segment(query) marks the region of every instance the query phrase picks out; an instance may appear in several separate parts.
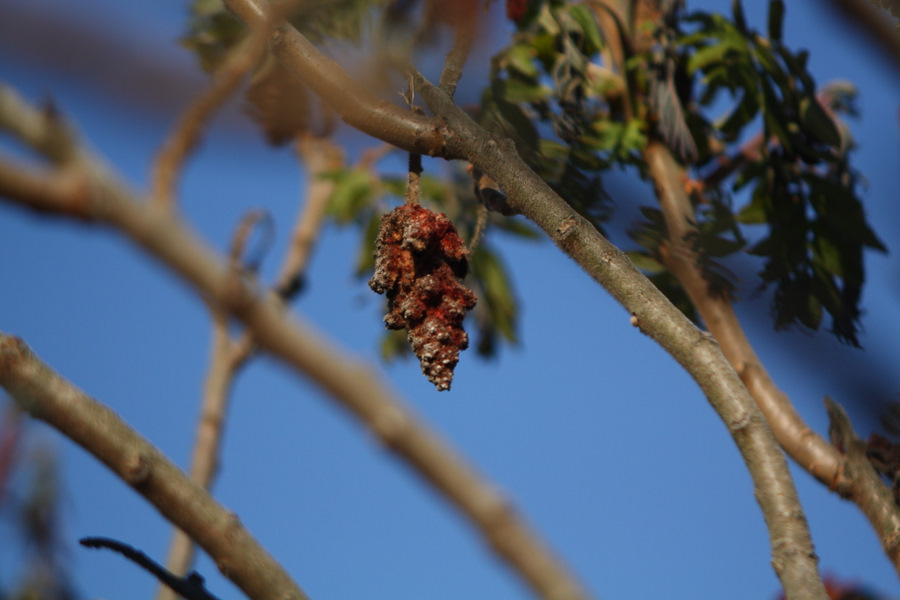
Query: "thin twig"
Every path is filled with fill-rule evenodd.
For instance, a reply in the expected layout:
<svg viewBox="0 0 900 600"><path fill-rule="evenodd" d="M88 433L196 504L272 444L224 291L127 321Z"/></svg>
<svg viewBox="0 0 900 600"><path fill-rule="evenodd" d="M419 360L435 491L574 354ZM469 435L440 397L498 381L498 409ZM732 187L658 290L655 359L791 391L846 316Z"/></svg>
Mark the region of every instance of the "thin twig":
<svg viewBox="0 0 900 600"><path fill-rule="evenodd" d="M183 577L177 576L163 568L144 553L128 545L109 538L95 537L87 537L79 540L80 545L90 548L106 548L119 553L156 577L162 584L166 586L175 594L187 600L219 600L216 596L210 593L205 586L204 578L195 572Z"/></svg>
<svg viewBox="0 0 900 600"><path fill-rule="evenodd" d="M198 143L205 127L214 114L237 89L246 76L261 60L274 24L290 11L297 1L290 1L273 4L269 19L257 21L250 29L249 35L234 48L215 72L212 84L189 105L159 151L153 170L152 183L152 198L170 209L175 201L175 188L186 159Z"/></svg>
<svg viewBox="0 0 900 600"><path fill-rule="evenodd" d="M93 455L158 509L165 518L191 535L215 561L220 570L252 600L307 600L304 592L241 524L237 517L216 502L207 492L187 478L182 471L108 408L87 395L51 369L19 338L0 333L0 383L23 411L55 428Z"/></svg>
<svg viewBox="0 0 900 600"><path fill-rule="evenodd" d="M233 94L249 71L258 63L265 49L266 33L264 28L260 27L234 49L215 73L213 82L185 111L161 148L154 165L152 180L153 186L153 198L170 209L175 203L175 188L186 159L198 143L201 135L209 120L224 102Z"/></svg>
<svg viewBox="0 0 900 600"><path fill-rule="evenodd" d="M464 67L472 48L476 34L475 22L468 22L464 19L460 19L454 26L454 40L451 49L446 56L439 82L439 86L448 96L453 97L458 83L462 76Z"/></svg>
<svg viewBox="0 0 900 600"><path fill-rule="evenodd" d="M306 184L305 203L294 228L289 248L276 281L275 288L282 297L289 298L302 288L302 282L314 248L318 239L327 210L327 203L335 187L335 182L322 176L342 167L345 161L341 147L330 139L305 134L297 142L296 150L299 158L306 168Z"/></svg>
<svg viewBox="0 0 900 600"><path fill-rule="evenodd" d="M211 312L213 319L212 353L206 377L200 419L198 423L190 471L191 479L206 489L210 489L217 470L226 413L232 386L236 376L252 355L255 346L252 335L246 331L236 340L230 335L227 315L214 308ZM339 167L343 161L343 155L338 146L330 139L304 135L297 143L298 156L307 168L307 184L304 207L297 220L292 239L274 288L283 299L290 300L302 287L301 283L324 218L327 201L333 191L334 183L320 176L324 173ZM188 535L176 528L171 542L166 565L170 573L186 574L193 563L195 545ZM231 259L233 268L238 268L244 245L237 234L232 244ZM176 600L169 586L160 586L156 600Z"/></svg>

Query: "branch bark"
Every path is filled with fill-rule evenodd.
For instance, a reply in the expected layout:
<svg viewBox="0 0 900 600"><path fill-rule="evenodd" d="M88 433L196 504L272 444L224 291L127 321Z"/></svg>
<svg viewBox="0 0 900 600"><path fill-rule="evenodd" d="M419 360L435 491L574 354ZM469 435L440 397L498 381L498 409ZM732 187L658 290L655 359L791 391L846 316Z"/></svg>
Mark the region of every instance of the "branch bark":
<svg viewBox="0 0 900 600"><path fill-rule="evenodd" d="M896 566L900 560L900 518L895 510L884 510L889 507L897 508L894 495L884 484L882 477L877 473L866 453L866 444L857 438L849 418L841 406L831 398L825 397L825 404L830 420L829 432L831 441L837 451L842 453L840 468L845 474L849 483L837 489L839 494L857 504L866 515L884 513L882 518L871 519L883 548L887 555Z"/></svg>
<svg viewBox="0 0 900 600"><path fill-rule="evenodd" d="M897 541L893 539L900 523L900 511L881 479L867 483L855 481L853 474L862 471L844 469L845 459L838 450L808 426L785 394L776 386L753 349L727 297L710 294L693 249L687 241L694 230L694 211L684 186L685 172L664 145L658 142L651 142L645 153L648 172L654 183L669 235L669 247L664 261L667 267L676 277L730 363L738 373L763 413L780 445L799 464L826 486L856 503L872 524L896 570L900 575L900 553L896 548ZM879 486L886 492L867 496L859 493L860 487L870 491L873 486Z"/></svg>
<svg viewBox="0 0 900 600"><path fill-rule="evenodd" d="M416 80L417 88L433 111L444 118L447 124L443 137L451 155L461 154L477 168L489 174L508 193L508 204L539 226L594 279L603 286L631 313L633 322L675 358L696 381L733 436L753 478L756 496L768 525L775 569L790 598L827 598L819 575L809 530L785 460L764 418L745 387L720 351L715 339L699 331L631 262L627 257L557 195L520 158L512 141L493 137L479 127L443 93L420 76Z"/></svg>
<svg viewBox="0 0 900 600"><path fill-rule="evenodd" d="M219 569L251 598L258 600L308 600L304 592L241 524L236 515L215 502L207 492L187 478L177 467L108 408L76 388L40 360L22 340L0 332L0 383L22 410L56 428L96 457L158 509L164 517L191 535L214 558Z"/></svg>
<svg viewBox="0 0 900 600"><path fill-rule="evenodd" d="M204 390L190 470L190 478L205 489L210 489L217 471L228 401L234 380L241 368L251 356L255 346L253 337L246 332L235 340L229 333L228 315L212 310L213 324L212 349ZM334 186L333 182L320 178L321 173L340 165L343 159L340 149L333 141L305 134L297 143L297 153L307 169L306 201L295 226L292 239L274 288L282 298L289 299L301 288L301 282L323 221L328 198ZM170 546L166 566L169 571L178 575L185 575L193 563L195 546L190 536L176 527ZM161 584L157 593L157 600L176 600L176 595L170 587ZM232 251L233 260L238 260L241 253Z"/></svg>

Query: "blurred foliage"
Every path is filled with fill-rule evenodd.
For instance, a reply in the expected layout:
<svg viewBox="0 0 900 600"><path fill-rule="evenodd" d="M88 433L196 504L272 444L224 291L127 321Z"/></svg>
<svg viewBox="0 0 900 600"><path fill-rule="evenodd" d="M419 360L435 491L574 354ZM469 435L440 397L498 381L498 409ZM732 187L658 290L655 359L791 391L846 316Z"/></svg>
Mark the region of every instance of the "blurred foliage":
<svg viewBox="0 0 900 600"><path fill-rule="evenodd" d="M864 249L886 250L867 222L859 197L860 177L848 161L855 144L839 114L855 115L855 90L845 82L819 90L807 69L808 53L791 51L782 41L784 2L771 0L766 36L749 27L737 0L730 17L707 13L682 14L679 2L632 1L627 15L616 10L618 4L600 0L584 3L551 0L531 3L510 46L495 57L492 82L482 105L482 124L513 136L527 160L578 210L600 227L612 209L598 182L604 169L633 167L644 176L643 152L649 139L663 140L698 181L693 196L698 233L691 241L712 294L733 294L734 276L716 260L744 251L763 258L759 287L774 287L772 308L776 329L798 324L816 331L826 312L831 318L831 331L842 341L858 345ZM693 319L696 314L674 277L664 269L658 248L668 235L661 213L653 207L641 207L643 219L628 231L640 248L629 255L667 295ZM751 200L733 211L731 194L743 190ZM713 119L708 115L723 104L731 105L722 118ZM752 226L762 226L767 232L761 236ZM749 248L745 236L755 240Z"/></svg>
<svg viewBox="0 0 900 600"><path fill-rule="evenodd" d="M790 50L783 40L784 1L770 0L765 34L750 27L737 0L729 16L703 12L685 13L682 1L536 0L515 3L509 14L516 28L509 45L496 55L475 116L483 126L513 138L521 155L561 196L602 231L616 207L603 189L602 174L611 168L628 169L647 179L644 151L652 139L666 144L686 170L697 232L690 240L712 295L735 296L735 276L724 266L735 253L747 252L760 258L759 289L771 288L775 328L797 325L817 331L827 316L830 330L842 341L858 346L865 249L886 250L867 222L860 199L861 176L849 164L855 143L840 115L855 115L855 88L844 82L818 89L808 69L808 52ZM325 0L305 3L291 21L315 42L338 40L378 46L379 32L415 39L428 25L421 21L439 4L413 1ZM338 186L331 204L331 217L337 224L358 226L363 244L355 267L361 276L372 268L371 248L380 214L389 208L386 199L402 197L406 179L384 178L362 167L331 174ZM491 355L500 339L514 342L517 305L501 261L487 241L473 257L473 286L479 289L479 351ZM315 120L303 87L276 72L268 78L264 64L248 92L253 114L273 142L286 141ZM646 205L628 233L636 245L629 255L686 314L696 319L695 311L674 277L666 271L660 249L669 235L659 209ZM207 68L214 67L242 34L217 0L194 0L187 42ZM456 223L464 237L473 231L479 204L465 188L469 178L457 173L451 181L423 178L423 196ZM490 215L491 228L519 229L518 221ZM394 355L399 346L388 339L385 354ZM273 119L272 114L289 114L289 119ZM745 200L735 207L734 194Z"/></svg>
<svg viewBox="0 0 900 600"><path fill-rule="evenodd" d="M0 418L0 460L3 464L2 483L3 493L0 497L0 517L11 520L17 532L21 546L19 576L13 587L0 590L0 597L10 600L74 600L77 596L65 560L65 546L62 536L60 479L55 454L45 446L37 445L25 449L23 429L25 423L13 406L8 406Z"/></svg>

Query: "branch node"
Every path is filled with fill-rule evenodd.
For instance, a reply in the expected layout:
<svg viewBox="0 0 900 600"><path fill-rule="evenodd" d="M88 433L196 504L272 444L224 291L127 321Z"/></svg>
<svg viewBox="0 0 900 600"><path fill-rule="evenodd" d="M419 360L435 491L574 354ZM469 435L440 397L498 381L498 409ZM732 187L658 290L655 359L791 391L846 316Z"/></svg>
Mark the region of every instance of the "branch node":
<svg viewBox="0 0 900 600"><path fill-rule="evenodd" d="M409 421L406 414L398 407L394 406L389 406L381 409L373 421L373 427L376 434L382 443L388 448L394 449L402 437L407 428Z"/></svg>
<svg viewBox="0 0 900 600"><path fill-rule="evenodd" d="M559 242L562 243L575 234L578 222L577 216L569 216L564 219L556 229L556 234Z"/></svg>
<svg viewBox="0 0 900 600"><path fill-rule="evenodd" d="M123 477L128 484L136 488L141 486L149 480L152 472L152 461L145 455L141 453L136 453L129 458L124 466L124 470Z"/></svg>

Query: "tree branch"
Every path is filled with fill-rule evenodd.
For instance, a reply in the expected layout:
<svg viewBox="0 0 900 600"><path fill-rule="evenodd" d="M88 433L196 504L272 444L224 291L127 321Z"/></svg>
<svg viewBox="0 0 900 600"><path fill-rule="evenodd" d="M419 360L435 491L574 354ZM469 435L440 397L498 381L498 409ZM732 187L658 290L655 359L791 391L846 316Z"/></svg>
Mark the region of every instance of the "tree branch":
<svg viewBox="0 0 900 600"><path fill-rule="evenodd" d="M509 502L398 401L395 395L365 365L355 362L308 327L285 312L282 300L273 293L265 293L229 268L172 213L153 202L139 202L131 192L100 165L85 149L78 149L72 165L82 172L88 193L80 217L108 224L167 266L218 309L243 322L259 346L305 375L369 428L384 445L400 457L471 521L489 544L539 595L549 600L581 600L589 596L517 514ZM216 561L227 577L233 577L232 553L226 554L228 560L221 560L223 549L213 544L209 533L183 527L181 518L170 520L190 534ZM46 195L23 200L26 206L41 211L71 213L72 197ZM67 430L82 425L62 420L59 429L85 446L80 431ZM0 177L0 195L7 195L11 187ZM269 595L247 594L256 600L275 598ZM102 438L102 425L90 430L98 438ZM42 416L41 407L25 402ZM0 100L11 91L0 89ZM253 555L246 564L254 565ZM119 468L120 476L128 475Z"/></svg>
<svg viewBox="0 0 900 600"><path fill-rule="evenodd" d="M627 257L557 195L520 158L512 141L493 137L476 124L448 97L419 75L415 82L418 90L434 113L443 117L447 124L443 137L451 155L461 154L477 168L491 175L508 194L510 205L542 228L561 249L574 259L631 313L633 321L645 333L655 340L681 364L696 381L733 436L754 481L755 493L769 529L774 567L790 598L827 598L819 576L809 530L785 460L764 418L745 387L720 351L715 340L699 331L631 262Z"/></svg>
<svg viewBox="0 0 900 600"><path fill-rule="evenodd" d="M236 515L215 502L207 492L192 482L170 461L108 408L76 388L40 360L22 340L0 332L0 383L22 410L56 428L96 457L158 509L164 517L191 535L213 558L220 570L253 600L307 600L305 593L240 523Z"/></svg>
<svg viewBox="0 0 900 600"><path fill-rule="evenodd" d="M307 39L288 23L282 22L270 36L270 49L275 56L340 115L344 122L377 138L412 152L434 156L439 151L441 144L437 135L438 121L402 108L374 95L348 75L338 63L324 56ZM259 0L225 0L225 5L241 20L250 27L266 19L265 4Z"/></svg>
<svg viewBox="0 0 900 600"><path fill-rule="evenodd" d="M866 454L866 444L857 438L847 415L841 406L827 396L824 402L830 419L829 431L831 442L842 455L840 470L846 475L842 479L850 483L836 487L839 494L857 504L867 516L881 514L880 518L870 518L885 552L900 573L900 531L900 521L894 496L876 471Z"/></svg>
<svg viewBox="0 0 900 600"><path fill-rule="evenodd" d="M779 390L756 354L734 312L730 298L709 293L708 284L697 262L695 251L687 241L694 232L694 211L684 185L685 173L666 147L658 142L651 142L645 153L646 164L664 215L669 235L668 247L664 261L688 295L713 337L718 341L723 353L739 375L764 415L781 447L801 466L831 489L837 489L842 496L856 500L857 496L843 490L853 490L857 485L842 467L844 463L840 453L807 425L784 393ZM900 522L900 511L891 497L883 504L868 499L859 505L877 532L889 530L893 523ZM897 552L888 555L900 573Z"/></svg>
<svg viewBox="0 0 900 600"><path fill-rule="evenodd" d="M255 346L252 335L246 332L236 340L229 334L228 316L217 310L212 310L213 326L212 353L204 385L204 390L190 470L191 479L206 489L210 489L217 470L228 400L234 380L241 368L251 356ZM340 165L343 159L340 150L333 141L306 134L297 142L297 152L307 169L307 187L304 207L297 220L292 239L274 288L280 297L288 299L301 289L303 276L324 217L327 201L334 187L334 182L320 178L322 173ZM171 542L166 565L169 571L176 574L187 573L194 561L194 544L190 537L176 528ZM157 600L176 600L171 586L161 585L157 594ZM243 252L233 250L231 256L239 258Z"/></svg>
<svg viewBox="0 0 900 600"><path fill-rule="evenodd" d="M247 74L258 63L266 46L266 28L258 27L251 35L236 47L217 70L212 85L190 104L160 149L153 171L152 184L152 197L170 208L174 204L176 183L187 157L199 141L204 128L214 113L234 92Z"/></svg>

